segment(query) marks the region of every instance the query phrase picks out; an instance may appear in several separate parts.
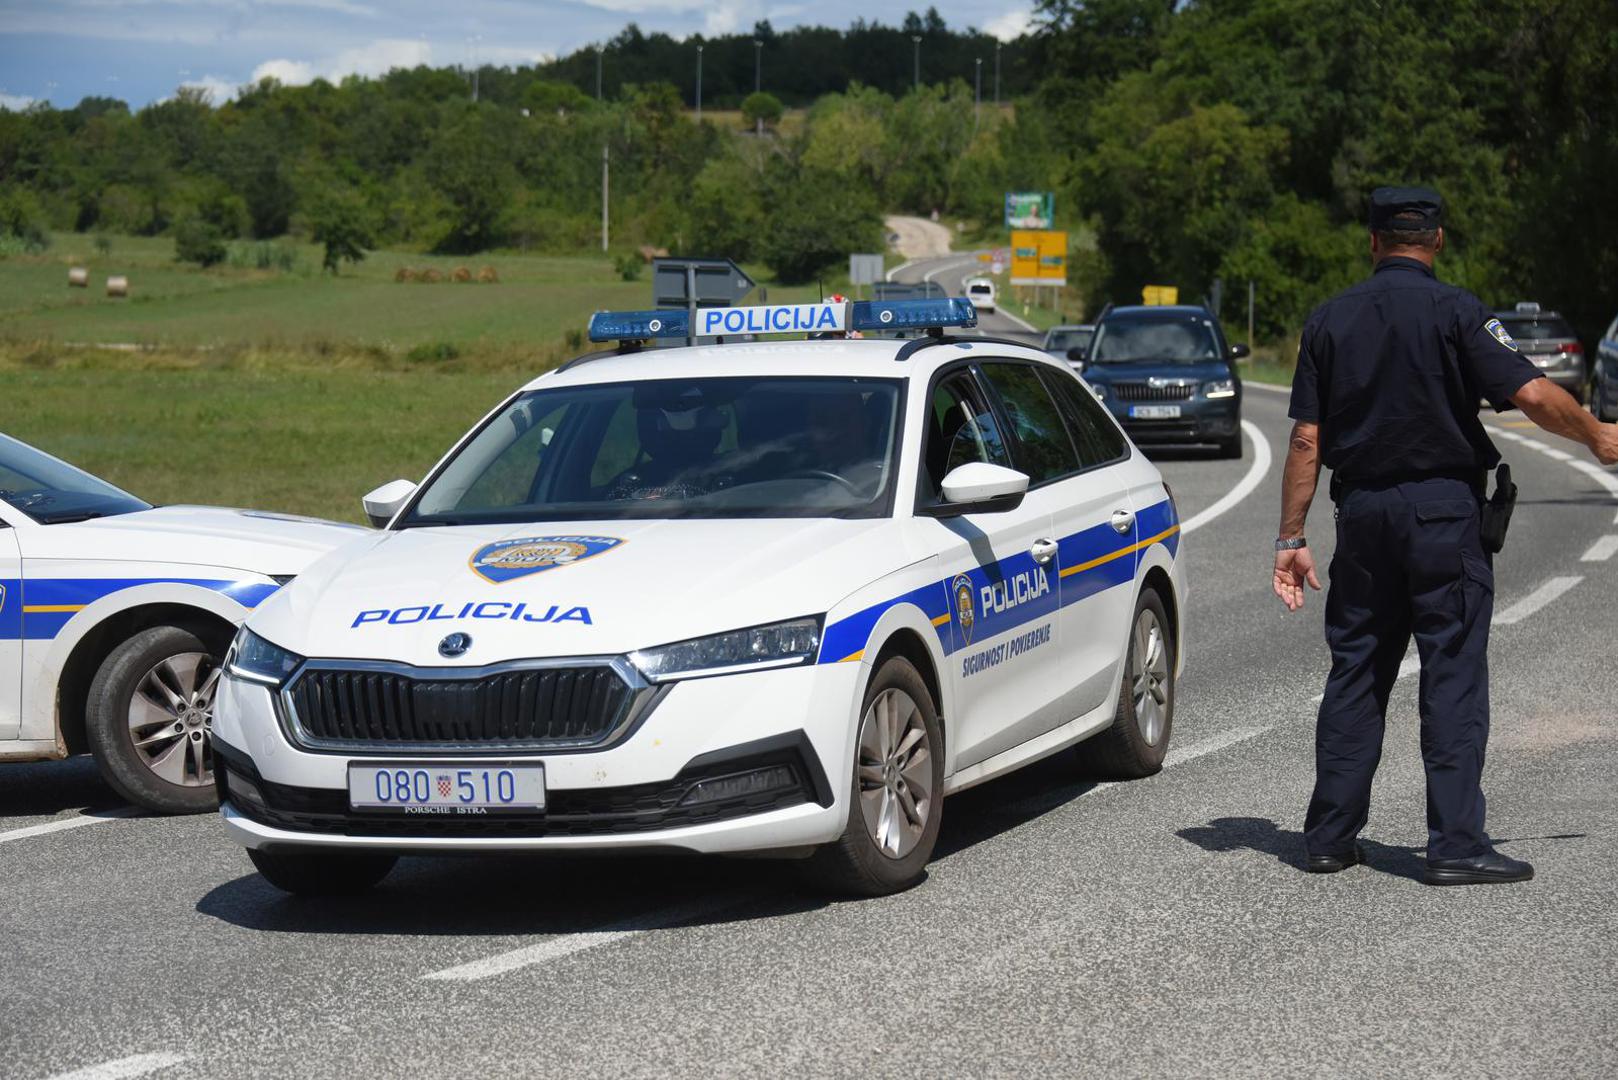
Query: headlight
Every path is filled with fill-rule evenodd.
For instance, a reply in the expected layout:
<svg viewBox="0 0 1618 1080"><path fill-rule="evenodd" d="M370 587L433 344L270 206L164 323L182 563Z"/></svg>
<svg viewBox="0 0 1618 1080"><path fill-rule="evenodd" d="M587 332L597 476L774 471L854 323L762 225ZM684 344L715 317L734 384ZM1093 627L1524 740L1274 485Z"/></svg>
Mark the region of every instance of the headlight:
<svg viewBox="0 0 1618 1080"><path fill-rule="evenodd" d="M813 663L820 645L821 618L812 617L755 627L633 652L628 656L631 662L651 683Z"/></svg>
<svg viewBox="0 0 1618 1080"><path fill-rule="evenodd" d="M1211 381L1204 384L1202 390L1205 397L1209 399L1222 399L1234 397L1236 393L1235 380L1225 379Z"/></svg>
<svg viewBox="0 0 1618 1080"><path fill-rule="evenodd" d="M1107 397L1105 386L1101 384L1089 384L1095 398L1099 400L1103 400Z"/></svg>
<svg viewBox="0 0 1618 1080"><path fill-rule="evenodd" d="M302 664L303 658L269 642L244 627L239 630L226 655L225 666L228 672L238 677L271 686L278 686Z"/></svg>

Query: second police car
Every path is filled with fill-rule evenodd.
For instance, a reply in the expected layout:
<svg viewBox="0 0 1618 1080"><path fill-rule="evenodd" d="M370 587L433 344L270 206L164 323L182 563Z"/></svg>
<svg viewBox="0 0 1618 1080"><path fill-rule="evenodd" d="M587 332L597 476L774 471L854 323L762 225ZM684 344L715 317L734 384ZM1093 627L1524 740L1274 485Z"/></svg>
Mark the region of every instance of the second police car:
<svg viewBox="0 0 1618 1080"><path fill-rule="evenodd" d="M959 298L697 312L599 313L591 339L624 343L536 379L498 406L417 485L401 481L372 493L367 508L386 528L315 565L255 610L229 653L213 726L224 819L267 880L293 892L355 891L379 881L402 852L652 849L807 856L816 881L843 892L885 894L920 881L939 832L943 797L1078 743L1093 770L1138 777L1159 769L1171 734L1185 610L1178 515L1162 479L1068 367L1031 347L945 333L976 322L969 300ZM723 318L772 330L807 330L826 339L643 350L643 339L726 333ZM844 340L847 330L925 329L915 340Z"/></svg>

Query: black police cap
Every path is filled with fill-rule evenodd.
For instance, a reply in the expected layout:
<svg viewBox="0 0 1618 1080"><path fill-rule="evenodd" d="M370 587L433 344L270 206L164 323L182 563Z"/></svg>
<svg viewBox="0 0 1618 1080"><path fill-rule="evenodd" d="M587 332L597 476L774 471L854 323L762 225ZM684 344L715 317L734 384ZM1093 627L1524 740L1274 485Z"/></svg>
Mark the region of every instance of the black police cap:
<svg viewBox="0 0 1618 1080"><path fill-rule="evenodd" d="M1442 197L1435 191L1424 187L1390 187L1376 188L1370 198L1370 228L1377 231L1424 231L1442 226L1444 210Z"/></svg>

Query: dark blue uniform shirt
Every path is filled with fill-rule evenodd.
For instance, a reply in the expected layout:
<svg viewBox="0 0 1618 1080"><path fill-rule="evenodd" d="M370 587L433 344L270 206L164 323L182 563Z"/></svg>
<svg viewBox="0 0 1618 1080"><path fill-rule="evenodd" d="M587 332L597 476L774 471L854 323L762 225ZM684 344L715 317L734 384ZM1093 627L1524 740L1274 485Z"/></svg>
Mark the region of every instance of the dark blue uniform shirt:
<svg viewBox="0 0 1618 1080"><path fill-rule="evenodd" d="M1372 277L1321 304L1304 325L1289 414L1294 420L1319 423L1322 463L1344 482L1482 473L1501 460L1477 414L1480 398L1502 412L1519 389L1542 373L1522 355L1492 312L1470 292L1438 281L1430 268L1413 258L1389 257L1379 263Z"/></svg>

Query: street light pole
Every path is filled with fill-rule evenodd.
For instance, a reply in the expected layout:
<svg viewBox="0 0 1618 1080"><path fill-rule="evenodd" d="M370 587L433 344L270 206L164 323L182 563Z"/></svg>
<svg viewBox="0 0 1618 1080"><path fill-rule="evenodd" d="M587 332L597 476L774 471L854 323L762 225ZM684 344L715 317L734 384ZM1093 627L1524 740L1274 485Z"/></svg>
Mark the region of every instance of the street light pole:
<svg viewBox="0 0 1618 1080"><path fill-rule="evenodd" d="M912 40L914 47L914 89L919 90L920 70L920 45L922 38L918 35L912 35Z"/></svg>
<svg viewBox="0 0 1618 1080"><path fill-rule="evenodd" d="M609 237L609 145L604 141L602 152L602 207L601 230L601 249L604 254L608 251Z"/></svg>
<svg viewBox="0 0 1618 1080"><path fill-rule="evenodd" d="M696 121L700 124L702 115L702 72L703 46L699 44L696 49L697 53L696 94Z"/></svg>
<svg viewBox="0 0 1618 1080"><path fill-rule="evenodd" d="M982 58L975 58L974 106L974 130L977 128L981 103L981 90Z"/></svg>
<svg viewBox="0 0 1618 1080"><path fill-rule="evenodd" d="M1002 43L997 40L995 48L994 93L994 104L997 110L1001 102L1001 51Z"/></svg>
<svg viewBox="0 0 1618 1080"><path fill-rule="evenodd" d="M762 40L755 39L753 43L755 50L755 94L761 93L761 72ZM762 114L756 118L755 138L762 138Z"/></svg>
<svg viewBox="0 0 1618 1080"><path fill-rule="evenodd" d="M597 51L596 78L596 95L598 103L602 100L603 94L603 47L598 46Z"/></svg>

